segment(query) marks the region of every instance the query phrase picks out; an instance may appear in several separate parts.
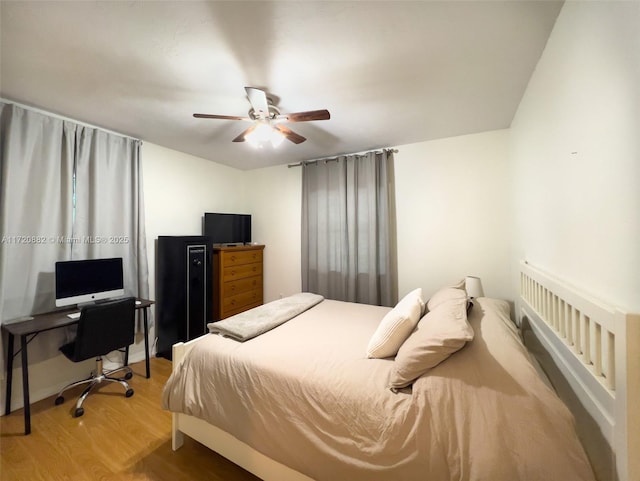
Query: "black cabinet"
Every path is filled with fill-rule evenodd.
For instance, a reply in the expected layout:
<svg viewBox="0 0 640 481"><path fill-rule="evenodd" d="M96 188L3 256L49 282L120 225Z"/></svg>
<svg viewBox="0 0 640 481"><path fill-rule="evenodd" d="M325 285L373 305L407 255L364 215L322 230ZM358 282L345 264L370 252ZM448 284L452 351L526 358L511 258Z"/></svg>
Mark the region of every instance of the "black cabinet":
<svg viewBox="0 0 640 481"><path fill-rule="evenodd" d="M156 281L157 343L157 355L171 360L172 345L177 342L190 340L208 332L207 324L211 319L211 243L209 237L199 236L159 236L157 243Z"/></svg>

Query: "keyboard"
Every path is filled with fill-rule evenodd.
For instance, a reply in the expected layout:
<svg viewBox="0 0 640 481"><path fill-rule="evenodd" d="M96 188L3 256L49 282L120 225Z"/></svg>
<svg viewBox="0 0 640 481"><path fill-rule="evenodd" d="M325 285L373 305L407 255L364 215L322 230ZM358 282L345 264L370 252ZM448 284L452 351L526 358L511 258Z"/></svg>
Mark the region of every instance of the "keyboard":
<svg viewBox="0 0 640 481"><path fill-rule="evenodd" d="M80 317L81 313L79 312L75 312L67 315L70 319L78 319Z"/></svg>

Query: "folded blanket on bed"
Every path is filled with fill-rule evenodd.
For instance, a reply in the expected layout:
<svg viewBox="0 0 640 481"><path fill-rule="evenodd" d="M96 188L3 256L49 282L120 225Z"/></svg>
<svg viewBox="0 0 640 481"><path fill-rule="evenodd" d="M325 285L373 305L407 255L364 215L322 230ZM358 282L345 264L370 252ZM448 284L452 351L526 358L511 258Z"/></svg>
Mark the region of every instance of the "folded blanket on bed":
<svg viewBox="0 0 640 481"><path fill-rule="evenodd" d="M299 293L291 296L268 303L219 321L207 325L211 333L216 333L242 342L253 338L278 326L319 303L323 300L323 296L311 293Z"/></svg>

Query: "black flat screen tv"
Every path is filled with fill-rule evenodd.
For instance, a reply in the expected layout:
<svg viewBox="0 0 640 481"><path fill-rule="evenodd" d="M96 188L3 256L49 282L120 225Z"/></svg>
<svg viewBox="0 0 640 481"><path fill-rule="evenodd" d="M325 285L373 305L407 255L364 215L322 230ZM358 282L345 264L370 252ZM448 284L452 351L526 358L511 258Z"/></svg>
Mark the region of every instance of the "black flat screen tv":
<svg viewBox="0 0 640 481"><path fill-rule="evenodd" d="M204 213L204 219L203 234L211 239L211 241L214 245L247 244L251 243L251 215L247 214L215 213Z"/></svg>

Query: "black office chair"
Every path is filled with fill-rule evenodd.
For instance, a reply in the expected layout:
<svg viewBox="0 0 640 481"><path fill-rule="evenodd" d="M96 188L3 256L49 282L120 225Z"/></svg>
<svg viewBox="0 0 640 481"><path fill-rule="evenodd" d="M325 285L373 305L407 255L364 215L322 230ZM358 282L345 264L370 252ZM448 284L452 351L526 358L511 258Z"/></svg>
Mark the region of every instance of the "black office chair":
<svg viewBox="0 0 640 481"><path fill-rule="evenodd" d="M76 339L60 348L63 354L73 362L80 362L96 356L96 374L92 374L90 378L70 384L61 390L55 400L56 406L64 402L63 392L72 387L87 383L89 384L77 401L74 416L78 417L83 415L84 411L82 404L92 389L97 385L103 382L118 382L126 389L125 396L130 397L135 393L126 381L132 377L132 371L127 365L107 372L103 371L103 365L102 356L119 349L126 348L134 342L135 328L135 298L120 299L83 307L79 319ZM110 377L114 372L126 370L127 374L123 378Z"/></svg>

